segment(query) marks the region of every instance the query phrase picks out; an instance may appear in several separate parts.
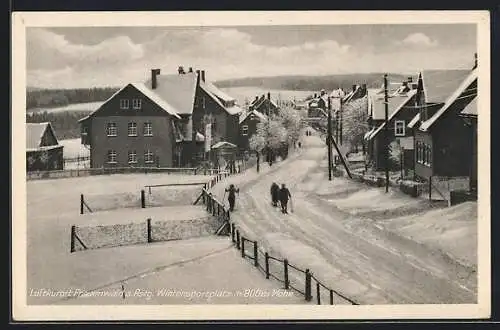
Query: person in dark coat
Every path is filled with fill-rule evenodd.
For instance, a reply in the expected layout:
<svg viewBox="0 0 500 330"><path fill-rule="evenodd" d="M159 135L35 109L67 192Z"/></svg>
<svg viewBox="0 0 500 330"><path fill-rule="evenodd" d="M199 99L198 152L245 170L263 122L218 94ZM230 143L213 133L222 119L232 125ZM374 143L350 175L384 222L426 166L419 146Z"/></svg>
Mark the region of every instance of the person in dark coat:
<svg viewBox="0 0 500 330"><path fill-rule="evenodd" d="M274 207L278 206L279 196L279 189L280 191L279 185L274 182L273 183L271 186L271 190L270 190L272 202L272 204Z"/></svg>
<svg viewBox="0 0 500 330"><path fill-rule="evenodd" d="M288 188L286 188L285 184L282 184L282 186L279 192L279 196L281 205L282 213L287 214L288 214L287 207L288 201L290 197L291 199L291 194Z"/></svg>
<svg viewBox="0 0 500 330"><path fill-rule="evenodd" d="M224 190L228 193L228 199L230 207L230 212L234 211L235 199L236 198L235 195L237 192L239 195L239 188L237 188L233 185L235 184L230 184L230 186Z"/></svg>

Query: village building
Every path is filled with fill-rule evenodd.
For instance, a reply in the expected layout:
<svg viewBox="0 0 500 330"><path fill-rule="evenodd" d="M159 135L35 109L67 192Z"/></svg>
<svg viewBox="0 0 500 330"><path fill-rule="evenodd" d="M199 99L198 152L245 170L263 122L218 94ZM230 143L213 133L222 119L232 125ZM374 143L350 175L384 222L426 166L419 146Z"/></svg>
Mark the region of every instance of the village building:
<svg viewBox="0 0 500 330"><path fill-rule="evenodd" d="M324 91L326 90L321 90L319 96L318 94L314 94L313 98L308 102L308 118L326 118L327 116L328 100L328 94Z"/></svg>
<svg viewBox="0 0 500 330"><path fill-rule="evenodd" d="M81 120L82 143L90 147L91 168L136 166L177 167L194 166L208 157L207 153L212 145L220 141L237 143L239 115L241 111L234 98L227 95L206 79L205 70L186 71L180 66L177 74L160 75L160 69L151 69L151 77L144 82L127 84L112 96L95 111Z"/></svg>
<svg viewBox="0 0 500 330"><path fill-rule="evenodd" d="M460 113L460 115L463 119L469 129L470 133L471 146L470 153L468 157L470 159L469 176L469 192L477 193L477 170L478 158L477 121L478 117L477 98L474 98Z"/></svg>
<svg viewBox="0 0 500 330"><path fill-rule="evenodd" d="M253 111L248 112L241 117L239 123L240 131L239 140L237 144L238 148L242 152L250 150L250 141L251 137L257 133L257 127L259 123L262 123L268 120L267 116L256 110L251 110Z"/></svg>
<svg viewBox="0 0 500 330"><path fill-rule="evenodd" d="M473 112L474 103L472 103L477 94L477 69L470 70L422 71L423 87L422 97L416 99L419 112L414 118L411 123L415 133L415 177L431 182L433 177L469 177L474 167L473 157L475 148L470 127L466 124L461 116L461 112Z"/></svg>
<svg viewBox="0 0 500 330"><path fill-rule="evenodd" d="M257 96L255 98L249 106L249 111L258 111L258 112L267 116L275 116L279 115L279 107L274 100L271 99L271 95L269 91L266 98L266 95L264 94L260 96L261 97Z"/></svg>
<svg viewBox="0 0 500 330"><path fill-rule="evenodd" d="M362 98L366 96L368 92L366 84L359 85L355 84L353 84L351 90L347 93L344 92L345 96L343 97L342 102L344 104L357 99Z"/></svg>
<svg viewBox="0 0 500 330"><path fill-rule="evenodd" d="M387 128L388 134L386 141L385 130L386 126L385 119L385 107L384 90L371 94L369 98L368 115L368 124L371 129L365 134L364 138L366 143L368 159L371 168L376 171L384 170L386 166L385 151L386 146L396 142L401 150L401 154L400 158L396 163L398 169L401 165L404 169L412 170L414 165L413 136L413 131L407 126L418 111L416 105L416 100L418 92L418 84L413 82L413 77L408 77L407 81L403 81L397 89L388 93L388 124Z"/></svg>
<svg viewBox="0 0 500 330"><path fill-rule="evenodd" d="M43 123L26 123L26 166L27 172L38 171L59 170L63 170L64 166L63 149L63 145L60 145L51 124L48 121Z"/></svg>

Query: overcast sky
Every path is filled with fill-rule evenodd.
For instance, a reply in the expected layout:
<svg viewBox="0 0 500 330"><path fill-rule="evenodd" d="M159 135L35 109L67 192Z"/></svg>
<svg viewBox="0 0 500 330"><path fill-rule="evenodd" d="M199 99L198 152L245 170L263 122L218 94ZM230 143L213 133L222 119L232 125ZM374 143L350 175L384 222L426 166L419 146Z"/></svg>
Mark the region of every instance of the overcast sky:
<svg viewBox="0 0 500 330"><path fill-rule="evenodd" d="M440 25L393 25L265 26L185 28L163 27L112 27L44 28L27 28L27 72L28 86L56 88L120 86L128 82L143 81L149 76L151 68L160 68L163 73L175 73L179 65L206 70L207 79L216 80L241 77L304 74L320 75L342 73L360 73L375 72L408 73L423 69L439 69L470 68L476 51L476 26L468 24L444 24Z"/></svg>

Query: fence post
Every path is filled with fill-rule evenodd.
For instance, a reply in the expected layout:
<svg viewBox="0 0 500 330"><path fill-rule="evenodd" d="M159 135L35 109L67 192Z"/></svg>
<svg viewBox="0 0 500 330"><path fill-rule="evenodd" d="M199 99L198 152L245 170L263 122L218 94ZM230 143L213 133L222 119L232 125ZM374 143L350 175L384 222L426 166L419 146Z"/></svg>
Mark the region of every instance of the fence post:
<svg viewBox="0 0 500 330"><path fill-rule="evenodd" d="M80 199L80 214L84 214L84 196L85 195L81 194Z"/></svg>
<svg viewBox="0 0 500 330"><path fill-rule="evenodd" d="M240 233L238 229L236 232L236 237L237 249L240 249Z"/></svg>
<svg viewBox="0 0 500 330"><path fill-rule="evenodd" d="M71 231L70 248L70 253L75 252L75 239L76 229L75 225L72 225L71 227Z"/></svg>
<svg viewBox="0 0 500 330"><path fill-rule="evenodd" d="M334 293L332 289L330 289L330 305L331 305L335 304L333 302Z"/></svg>
<svg viewBox="0 0 500 330"><path fill-rule="evenodd" d="M270 274L269 269L269 256L268 252L265 252L265 267L266 279L269 279Z"/></svg>
<svg viewBox="0 0 500 330"><path fill-rule="evenodd" d="M254 243L254 266L257 267L258 267L258 244L256 240Z"/></svg>
<svg viewBox="0 0 500 330"><path fill-rule="evenodd" d="M289 289L289 285L288 270L288 260L286 259L284 259L284 275L285 289Z"/></svg>
<svg viewBox="0 0 500 330"><path fill-rule="evenodd" d="M147 242L150 243L152 242L152 235L151 220L149 217L147 220Z"/></svg>
<svg viewBox="0 0 500 330"><path fill-rule="evenodd" d="M231 239L234 244L235 242L235 225L233 222L231 225Z"/></svg>
<svg viewBox="0 0 500 330"><path fill-rule="evenodd" d="M309 269L306 269L305 276L305 300L307 301L311 301L312 297L311 292L311 274Z"/></svg>
<svg viewBox="0 0 500 330"><path fill-rule="evenodd" d="M244 259L245 255L245 238L243 237L241 237L241 255Z"/></svg>
<svg viewBox="0 0 500 330"><path fill-rule="evenodd" d="M141 190L141 208L145 208L145 191L143 190Z"/></svg>
<svg viewBox="0 0 500 330"><path fill-rule="evenodd" d="M320 289L320 285L319 282L316 282L316 286L317 300L317 304L320 305L321 305Z"/></svg>

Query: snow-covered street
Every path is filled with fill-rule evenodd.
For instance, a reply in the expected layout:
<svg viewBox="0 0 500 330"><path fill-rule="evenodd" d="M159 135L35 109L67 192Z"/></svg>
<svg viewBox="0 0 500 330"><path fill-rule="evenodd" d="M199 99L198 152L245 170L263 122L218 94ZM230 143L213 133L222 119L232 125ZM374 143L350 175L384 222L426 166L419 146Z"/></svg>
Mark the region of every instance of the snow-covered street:
<svg viewBox="0 0 500 330"><path fill-rule="evenodd" d="M316 186L324 185L325 181L302 181L319 166L326 155L326 146L318 136L303 137L303 148L289 159L270 168L267 164L263 164L260 177L251 172L232 177L214 187L214 194L222 199L224 184L235 183L241 190L236 203L236 209L231 218L245 236L256 240L273 255L285 257L301 268L308 268L325 284L361 304L462 303L475 303L477 298L477 275L475 265L465 265L430 244L425 244L388 230L373 219L350 213L314 192ZM269 189L272 182L286 183L293 195L293 211L286 216L271 206ZM475 219L471 219L473 226L477 223ZM372 202L367 198L366 204Z"/></svg>

